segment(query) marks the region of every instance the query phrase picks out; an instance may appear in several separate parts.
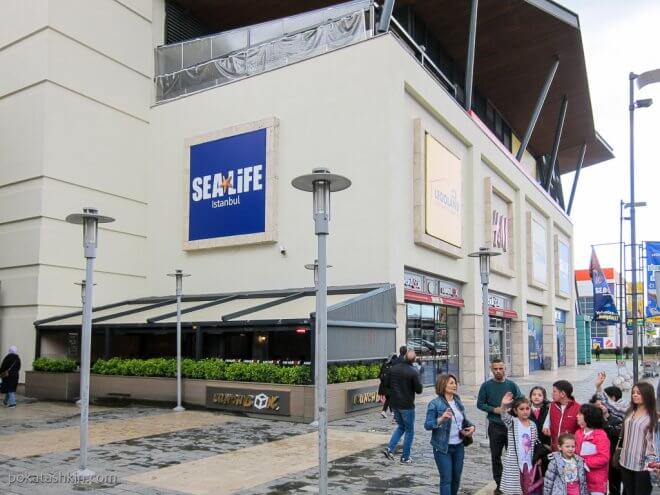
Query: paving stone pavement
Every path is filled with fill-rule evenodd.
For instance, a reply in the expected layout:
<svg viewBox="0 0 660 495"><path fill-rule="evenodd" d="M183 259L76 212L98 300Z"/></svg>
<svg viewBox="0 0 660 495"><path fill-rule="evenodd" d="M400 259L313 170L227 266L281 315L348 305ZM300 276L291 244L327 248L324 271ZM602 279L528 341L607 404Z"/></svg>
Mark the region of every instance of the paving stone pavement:
<svg viewBox="0 0 660 495"><path fill-rule="evenodd" d="M128 476L216 455L229 453L264 443L313 432L314 428L308 425L232 416L229 422L111 443L89 448L89 466L99 477L90 483L78 483L65 477L77 469L78 451L65 451L19 459L0 455L3 470L0 474L0 493L9 495L46 494L52 495L87 493L106 495L180 495L185 492L165 490L126 481ZM383 494L392 495L437 493L439 480L429 443L430 434L422 428L426 405L435 395L429 387L417 401L416 436L413 448L414 465L403 465L388 460L383 456L381 447L369 448L330 463L329 492L333 494ZM462 387L459 391L467 407L467 414L477 427L475 442L467 448L461 494L474 494L491 480L490 461L485 436L485 415L476 409L476 387ZM608 384L617 372L613 360L589 365L563 369L558 372L539 372L527 377L514 379L526 394L535 383L550 388L555 379L566 378L574 383L576 399L585 402L593 393L593 382L598 371L602 369L608 373ZM252 488L236 491L234 495L272 495L281 494L304 495L316 492L316 469L307 469ZM0 409L0 436L43 429L71 427L79 423L74 409L64 416L59 405L58 416L45 414L18 422ZM389 434L394 428L390 419L382 419L376 410L367 413L331 423L331 428L344 431ZM145 417L170 412L167 408L134 405L98 410L90 413L90 422L100 422L115 419ZM32 401L21 398L19 407L30 407ZM24 475L31 475L31 479L18 482ZM264 466L268 466L268 459L263 459Z"/></svg>

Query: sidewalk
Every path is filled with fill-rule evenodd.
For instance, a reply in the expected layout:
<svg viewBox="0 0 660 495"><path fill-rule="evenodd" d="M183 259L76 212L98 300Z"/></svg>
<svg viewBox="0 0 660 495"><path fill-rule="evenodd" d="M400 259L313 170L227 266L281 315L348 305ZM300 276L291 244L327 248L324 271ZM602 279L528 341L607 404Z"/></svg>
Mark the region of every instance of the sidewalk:
<svg viewBox="0 0 660 495"><path fill-rule="evenodd" d="M65 477L78 468L78 409L72 404L41 402L21 398L16 409L0 409L0 460L4 468L0 478L0 493L12 495L44 494L61 495L82 492L107 495L186 495L302 495L316 492L316 430L308 425L254 419L208 411L173 412L169 409L144 406L91 408L89 465L99 476L91 483L79 483ZM430 434L423 429L426 405L434 396L433 388L427 388L417 402L416 435L412 453L414 465L403 465L386 459L381 453L394 427L389 419L383 419L377 411L330 423L329 468L329 492L333 494L358 494L417 495L438 493L438 476L429 442ZM466 404L468 417L477 425L476 441L467 449L461 494L489 493L481 491L491 480L490 455L485 443L486 415L476 409L476 388L461 387L460 393ZM525 394L536 383L549 388L556 379L565 378L574 383L576 399L584 402L592 395L595 376L602 369L608 373L608 384L617 371L613 360L591 365L537 373L524 378L514 378Z"/></svg>

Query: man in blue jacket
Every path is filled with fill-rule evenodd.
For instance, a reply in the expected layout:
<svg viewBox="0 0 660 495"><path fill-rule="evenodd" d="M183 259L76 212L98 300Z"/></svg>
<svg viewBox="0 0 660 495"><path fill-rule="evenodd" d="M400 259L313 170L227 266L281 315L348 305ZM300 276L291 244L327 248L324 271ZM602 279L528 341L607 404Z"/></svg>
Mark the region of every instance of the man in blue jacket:
<svg viewBox="0 0 660 495"><path fill-rule="evenodd" d="M421 394L423 389L419 374L412 364L415 362L416 355L414 351L407 351L404 360L396 363L390 370L388 381L390 392L390 406L393 411L398 426L392 435L388 446L383 452L388 459L394 460L394 451L402 436L404 436L403 449L400 462L404 464L412 464L410 453L414 435L415 407L414 402L415 394Z"/></svg>

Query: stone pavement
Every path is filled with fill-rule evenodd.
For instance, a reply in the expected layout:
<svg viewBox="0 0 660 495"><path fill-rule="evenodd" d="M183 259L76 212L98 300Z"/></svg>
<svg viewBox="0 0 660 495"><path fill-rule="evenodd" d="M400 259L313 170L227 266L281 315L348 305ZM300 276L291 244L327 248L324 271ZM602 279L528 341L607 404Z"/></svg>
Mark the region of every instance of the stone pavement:
<svg viewBox="0 0 660 495"><path fill-rule="evenodd" d="M4 468L0 476L0 494L67 494L84 492L107 495L170 495L193 494L243 495L308 494L316 491L316 431L308 425L258 419L207 411L190 411L175 413L165 408L143 406L91 408L89 466L98 476L89 483L66 478L77 469L78 408L67 404L42 402L21 398L16 409L0 409L0 460ZM438 476L429 442L430 434L422 429L426 405L434 396L432 389L427 389L417 402L416 435L413 451L414 465L403 465L386 459L381 452L393 428L390 419L384 419L375 411L330 423L330 494L429 494L438 492ZM459 391L467 407L468 416L477 426L476 441L467 449L461 494L475 494L490 481L490 462L485 440L485 415L476 409L476 388L462 387ZM576 399L586 401L593 392L593 380L601 368L608 373L608 384L617 371L613 361L605 361L591 365L539 373L516 380L525 394L536 383L549 389L555 380L564 378L574 382Z"/></svg>

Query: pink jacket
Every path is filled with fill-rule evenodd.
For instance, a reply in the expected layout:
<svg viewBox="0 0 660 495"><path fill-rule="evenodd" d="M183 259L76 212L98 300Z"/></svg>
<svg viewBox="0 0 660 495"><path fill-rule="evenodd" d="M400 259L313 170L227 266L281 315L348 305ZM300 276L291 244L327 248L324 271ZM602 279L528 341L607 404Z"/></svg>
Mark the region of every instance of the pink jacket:
<svg viewBox="0 0 660 495"><path fill-rule="evenodd" d="M607 493L608 477L608 473L610 461L610 442L604 429L596 429L587 434L585 439L585 432L583 428L579 428L575 433L576 439L576 454L582 457L588 470L586 477L589 492L598 492ZM595 453L591 454L581 454L582 446L584 442L589 442L595 446Z"/></svg>

